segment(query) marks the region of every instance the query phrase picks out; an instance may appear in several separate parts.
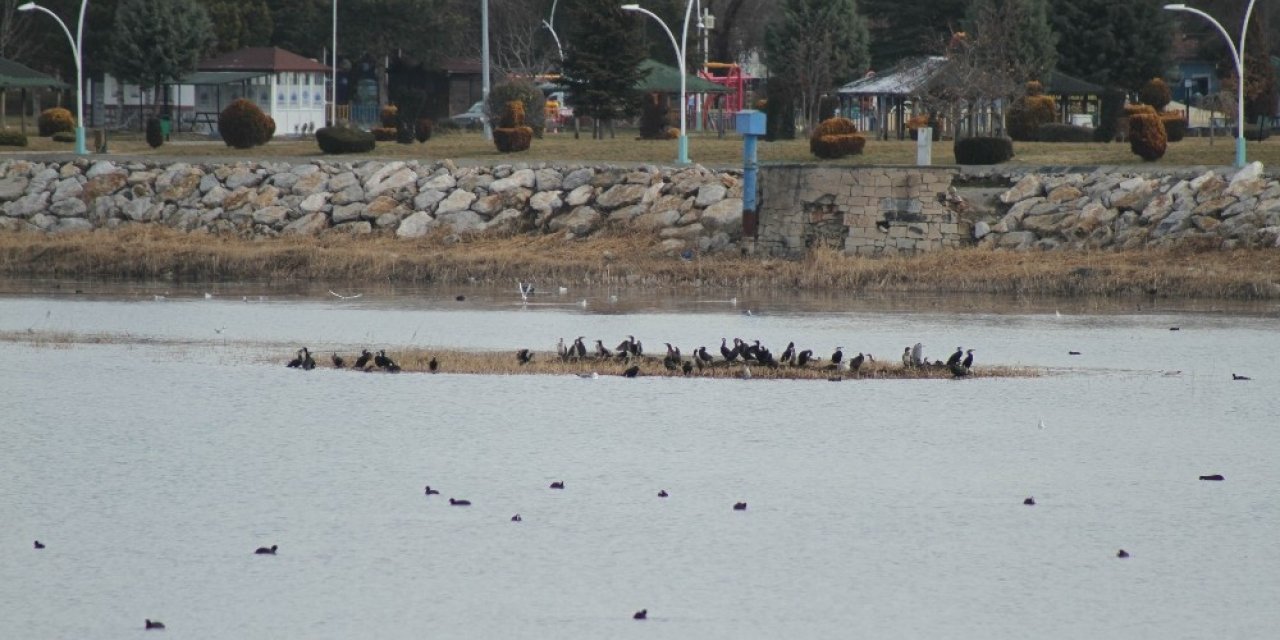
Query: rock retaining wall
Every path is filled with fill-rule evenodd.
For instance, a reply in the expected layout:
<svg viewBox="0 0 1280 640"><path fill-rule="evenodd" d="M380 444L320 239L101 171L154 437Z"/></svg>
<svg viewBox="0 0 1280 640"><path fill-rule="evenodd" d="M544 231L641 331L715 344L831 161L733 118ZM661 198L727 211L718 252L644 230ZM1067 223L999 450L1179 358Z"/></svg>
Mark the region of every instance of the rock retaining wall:
<svg viewBox="0 0 1280 640"><path fill-rule="evenodd" d="M440 230L446 234L537 232L559 234L569 239L587 236L605 228L632 229L657 235L665 252L737 250L742 230L741 172L715 172L699 167L677 169L653 167L633 168L512 164L487 167L459 167L449 161L427 163L394 161L224 164L217 165L74 160L65 162L7 161L0 163L0 230L61 233L153 223L188 232L231 234L257 238L296 234L392 234L410 239Z"/></svg>
<svg viewBox="0 0 1280 640"><path fill-rule="evenodd" d="M1259 162L1238 170L1203 170L1197 173L1095 172L1089 173L1025 174L998 197L996 212L975 223L974 234L980 247L1011 249L1127 249L1181 245L1203 248L1280 247L1280 180L1266 177Z"/></svg>

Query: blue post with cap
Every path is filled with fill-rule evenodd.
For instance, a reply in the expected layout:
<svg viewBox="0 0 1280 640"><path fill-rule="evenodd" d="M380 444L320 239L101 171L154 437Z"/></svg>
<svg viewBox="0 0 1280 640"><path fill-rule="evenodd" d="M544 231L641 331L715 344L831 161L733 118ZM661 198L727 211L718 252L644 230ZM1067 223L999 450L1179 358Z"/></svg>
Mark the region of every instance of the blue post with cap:
<svg viewBox="0 0 1280 640"><path fill-rule="evenodd" d="M743 161L744 165L743 190L743 237L755 237L758 222L758 197L757 177L758 172L757 143L759 137L766 134L766 113L756 110L743 110L735 113L735 124L737 131L744 136Z"/></svg>

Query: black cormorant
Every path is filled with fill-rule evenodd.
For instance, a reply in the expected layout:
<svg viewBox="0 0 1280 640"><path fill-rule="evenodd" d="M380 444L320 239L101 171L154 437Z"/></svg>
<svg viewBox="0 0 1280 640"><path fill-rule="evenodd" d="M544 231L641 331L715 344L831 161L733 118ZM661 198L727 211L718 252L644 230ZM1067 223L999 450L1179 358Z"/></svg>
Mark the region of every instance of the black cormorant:
<svg viewBox="0 0 1280 640"><path fill-rule="evenodd" d="M1036 503L1033 497L1028 497L1023 501L1023 505L1034 506Z"/></svg>
<svg viewBox="0 0 1280 640"><path fill-rule="evenodd" d="M345 363L344 359L336 354L336 352L331 352L331 361L335 369L339 369L343 368Z"/></svg>
<svg viewBox="0 0 1280 640"><path fill-rule="evenodd" d="M372 357L372 354L367 350L362 350L361 354L355 362L354 368L363 369L368 363Z"/></svg>
<svg viewBox="0 0 1280 640"><path fill-rule="evenodd" d="M838 366L842 362L843 358L843 354L842 347L837 346L831 357L831 363Z"/></svg>
<svg viewBox="0 0 1280 640"><path fill-rule="evenodd" d="M260 547L256 549L254 553L258 555L275 555L278 549L278 545L273 545L270 547Z"/></svg>
<svg viewBox="0 0 1280 640"><path fill-rule="evenodd" d="M450 505L457 506L470 506L471 504L470 500L461 499L449 498Z"/></svg>
<svg viewBox="0 0 1280 640"><path fill-rule="evenodd" d="M438 495L440 492L437 490L433 489L428 485L426 485L424 491L424 495Z"/></svg>
<svg viewBox="0 0 1280 640"><path fill-rule="evenodd" d="M720 349L722 356L726 362L733 362L738 357L739 353L738 345L735 342L735 347L732 349L728 348L726 344L727 340L723 337Z"/></svg>
<svg viewBox="0 0 1280 640"><path fill-rule="evenodd" d="M549 489L564 489L565 485L563 481L555 481L550 484Z"/></svg>
<svg viewBox="0 0 1280 640"><path fill-rule="evenodd" d="M36 550L42 549L46 548L46 545L37 540L35 540L33 545Z"/></svg>
<svg viewBox="0 0 1280 640"><path fill-rule="evenodd" d="M865 361L866 357L863 353L859 352L858 355L852 358L849 363L850 369L855 372L857 372Z"/></svg>
<svg viewBox="0 0 1280 640"><path fill-rule="evenodd" d="M638 376L640 369L639 365L633 365L625 370L622 375L628 378L634 378Z"/></svg>
<svg viewBox="0 0 1280 640"><path fill-rule="evenodd" d="M965 369L971 368L974 359L973 354L974 349L968 349L962 363Z"/></svg>
<svg viewBox="0 0 1280 640"><path fill-rule="evenodd" d="M683 361L681 365L681 369L682 373L686 376L691 375L693 368L692 362L688 361Z"/></svg>
<svg viewBox="0 0 1280 640"><path fill-rule="evenodd" d="M527 364L531 361L533 356L532 352L528 349L521 349L516 353L517 360L519 365L523 365Z"/></svg>
<svg viewBox="0 0 1280 640"><path fill-rule="evenodd" d="M747 502L736 502L733 507L734 510L742 511L747 509Z"/></svg>
<svg viewBox="0 0 1280 640"><path fill-rule="evenodd" d="M638 620L643 620L647 619L647 609L642 609L633 614L633 619Z"/></svg>
<svg viewBox="0 0 1280 640"><path fill-rule="evenodd" d="M156 620L145 619L145 629L150 630L162 630L166 628L163 622Z"/></svg>
<svg viewBox="0 0 1280 640"><path fill-rule="evenodd" d="M813 359L813 351L806 349L799 352L797 356L796 365L802 367L804 366Z"/></svg>
<svg viewBox="0 0 1280 640"><path fill-rule="evenodd" d="M613 358L613 352L606 348L600 339L595 341L596 347L596 357L600 359Z"/></svg>
<svg viewBox="0 0 1280 640"><path fill-rule="evenodd" d="M381 368L388 368L392 362L385 354L385 350L380 350L374 358L374 364Z"/></svg>
<svg viewBox="0 0 1280 640"><path fill-rule="evenodd" d="M1199 476L1199 480L1206 481L1223 481L1224 477L1219 474L1215 474L1211 475L1205 475Z"/></svg>
<svg viewBox="0 0 1280 640"><path fill-rule="evenodd" d="M958 364L961 360L963 356L963 351L962 347L957 347L957 349L950 357L946 362L947 367Z"/></svg>
<svg viewBox="0 0 1280 640"><path fill-rule="evenodd" d="M433 356L428 363L428 368L429 372L434 373L438 371L439 367L439 363L436 357Z"/></svg>
<svg viewBox="0 0 1280 640"><path fill-rule="evenodd" d="M1247 376L1240 375L1233 373L1232 378L1233 381L1247 381L1252 379Z"/></svg>
<svg viewBox="0 0 1280 640"><path fill-rule="evenodd" d="M664 490L660 490L657 495L659 496L657 497L663 498L668 497L669 493Z"/></svg>
<svg viewBox="0 0 1280 640"><path fill-rule="evenodd" d="M795 351L794 342L789 342L780 359L781 362L789 364L793 364L793 359L795 355Z"/></svg>
<svg viewBox="0 0 1280 640"><path fill-rule="evenodd" d="M510 520L513 522L521 522L522 520L521 516L518 514L516 514L512 516Z"/></svg>
<svg viewBox="0 0 1280 640"><path fill-rule="evenodd" d="M1117 552L1116 557L1119 558L1126 558L1130 557L1130 555L1126 550L1122 549L1121 549Z"/></svg>

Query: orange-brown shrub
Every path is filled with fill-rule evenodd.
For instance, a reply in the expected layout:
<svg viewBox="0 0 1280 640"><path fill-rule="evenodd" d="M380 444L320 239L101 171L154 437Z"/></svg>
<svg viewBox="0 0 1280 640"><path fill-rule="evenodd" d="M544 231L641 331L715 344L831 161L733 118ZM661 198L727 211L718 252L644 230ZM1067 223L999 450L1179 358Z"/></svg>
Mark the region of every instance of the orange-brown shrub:
<svg viewBox="0 0 1280 640"><path fill-rule="evenodd" d="M493 130L495 147L502 153L518 152L527 150L530 146L533 135L533 129L525 125L525 111L523 102L519 100L514 100L507 103L499 123L499 127Z"/></svg>
<svg viewBox="0 0 1280 640"><path fill-rule="evenodd" d="M1155 161L1162 157L1167 149L1167 137L1164 125L1160 117L1154 113L1139 113L1129 116L1129 141L1132 152L1147 161Z"/></svg>
<svg viewBox="0 0 1280 640"><path fill-rule="evenodd" d="M1006 119L1009 136L1016 141L1032 141L1037 139L1040 126L1055 121L1057 112L1056 102L1053 97L1039 94L1033 95L1029 94L1014 101L1009 110Z"/></svg>
<svg viewBox="0 0 1280 640"><path fill-rule="evenodd" d="M1142 86L1139 91L1139 98L1143 104L1150 105L1157 113L1162 112L1172 99L1172 94L1170 88L1163 79L1157 77L1151 79Z"/></svg>
<svg viewBox="0 0 1280 640"><path fill-rule="evenodd" d="M1171 143L1181 141L1185 136L1188 126L1188 122L1181 112L1164 112L1159 115L1165 128L1167 140Z"/></svg>
<svg viewBox="0 0 1280 640"><path fill-rule="evenodd" d="M395 105L386 105L380 111L380 122L383 128L395 129L397 125L398 111L398 107Z"/></svg>
<svg viewBox="0 0 1280 640"><path fill-rule="evenodd" d="M59 132L66 131L73 131L75 127L75 119L70 111L61 107L54 107L45 110L40 114L37 121L38 135L42 137L49 137Z"/></svg>

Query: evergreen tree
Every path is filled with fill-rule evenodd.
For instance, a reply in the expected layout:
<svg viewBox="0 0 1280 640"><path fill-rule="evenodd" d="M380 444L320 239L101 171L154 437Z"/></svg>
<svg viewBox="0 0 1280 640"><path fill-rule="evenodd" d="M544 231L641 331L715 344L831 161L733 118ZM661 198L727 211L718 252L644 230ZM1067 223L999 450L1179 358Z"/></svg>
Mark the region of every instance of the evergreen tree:
<svg viewBox="0 0 1280 640"><path fill-rule="evenodd" d="M177 80L182 76L194 70L212 42L212 26L205 10L196 0L120 0L112 33L111 43L110 70L118 78L126 82L154 88Z"/></svg>
<svg viewBox="0 0 1280 640"><path fill-rule="evenodd" d="M779 19L767 29L765 43L765 55L771 74L790 82L809 127L816 124L821 96L863 73L868 64L869 35L865 22L858 12L856 0L782 0Z"/></svg>
<svg viewBox="0 0 1280 640"><path fill-rule="evenodd" d="M872 69L884 70L906 57L938 54L944 51L954 32L962 30L961 24L968 0L861 0L860 7L867 20L871 37L870 52Z"/></svg>
<svg viewBox="0 0 1280 640"><path fill-rule="evenodd" d="M645 57L640 20L650 20L646 16L625 12L618 5L591 0L571 0L560 4L560 10L564 11L567 25L566 56L563 66L564 83L570 87L571 101L577 110L597 121L595 136L600 136L599 122L635 115L641 103L635 86L644 78L639 66Z"/></svg>
<svg viewBox="0 0 1280 640"><path fill-rule="evenodd" d="M232 51L246 47L266 46L270 43L273 31L272 13L264 0L201 0L213 24L215 40L214 49L219 53Z"/></svg>
<svg viewBox="0 0 1280 640"><path fill-rule="evenodd" d="M330 46L332 31L332 0L265 0L272 19L271 45L276 46L309 57L319 58ZM343 57L347 57L347 35L339 24L339 48Z"/></svg>
<svg viewBox="0 0 1280 640"><path fill-rule="evenodd" d="M1161 76L1166 69L1172 37L1169 12L1162 9L1165 0L1128 0L1122 3L1111 0L1053 0L1049 18L1057 36L1058 69L1065 73L1111 88L1133 91L1150 78Z"/></svg>

